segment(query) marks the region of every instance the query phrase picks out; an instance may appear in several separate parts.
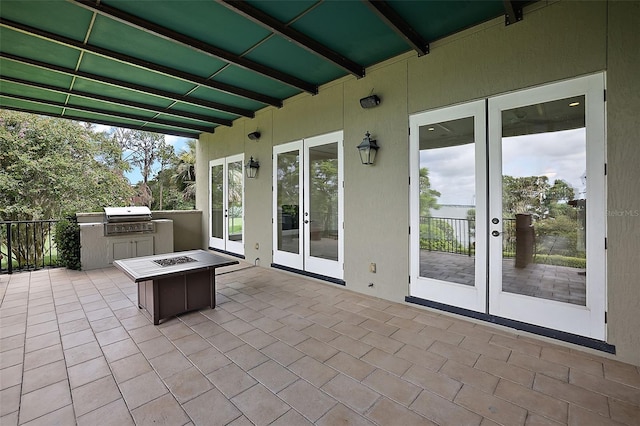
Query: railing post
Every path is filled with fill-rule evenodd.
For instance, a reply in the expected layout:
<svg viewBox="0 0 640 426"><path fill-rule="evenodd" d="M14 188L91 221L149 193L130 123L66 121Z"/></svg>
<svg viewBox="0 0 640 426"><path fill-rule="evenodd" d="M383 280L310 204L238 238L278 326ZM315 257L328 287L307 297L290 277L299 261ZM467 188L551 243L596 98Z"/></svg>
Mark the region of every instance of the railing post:
<svg viewBox="0 0 640 426"><path fill-rule="evenodd" d="M12 237L11 232L12 225L10 221L7 224L7 242L8 270L8 274L12 274L12 248L11 241Z"/></svg>

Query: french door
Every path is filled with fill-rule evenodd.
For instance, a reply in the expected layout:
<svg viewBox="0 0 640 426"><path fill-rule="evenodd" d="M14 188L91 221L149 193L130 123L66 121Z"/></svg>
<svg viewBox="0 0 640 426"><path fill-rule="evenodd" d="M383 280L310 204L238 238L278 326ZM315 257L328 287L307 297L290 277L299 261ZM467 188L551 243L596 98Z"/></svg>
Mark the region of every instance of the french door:
<svg viewBox="0 0 640 426"><path fill-rule="evenodd" d="M493 97L487 100L420 114L411 118L412 170L412 231L411 252L411 296L512 320L600 340L605 340L605 224L606 211L605 186L604 75L600 74Z"/></svg>
<svg viewBox="0 0 640 426"><path fill-rule="evenodd" d="M273 262L278 265L338 279L343 279L343 137L341 131L280 145L274 147L273 164L274 169L273 196Z"/></svg>
<svg viewBox="0 0 640 426"><path fill-rule="evenodd" d="M210 192L209 196L210 204L209 245L212 248L244 256L244 171L243 166L244 158L243 154L237 155L210 161L209 166L209 172Z"/></svg>

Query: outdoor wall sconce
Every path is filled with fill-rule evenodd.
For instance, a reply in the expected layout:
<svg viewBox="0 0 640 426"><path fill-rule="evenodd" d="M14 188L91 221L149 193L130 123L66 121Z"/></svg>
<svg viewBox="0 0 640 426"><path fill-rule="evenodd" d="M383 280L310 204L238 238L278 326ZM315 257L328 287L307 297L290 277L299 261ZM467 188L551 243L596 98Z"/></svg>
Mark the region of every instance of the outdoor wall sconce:
<svg viewBox="0 0 640 426"><path fill-rule="evenodd" d="M260 138L261 134L259 131L255 131L250 133L246 136L251 140L257 140Z"/></svg>
<svg viewBox="0 0 640 426"><path fill-rule="evenodd" d="M376 95L370 95L370 96L360 99L360 104L363 109L372 108L380 104L380 98Z"/></svg>
<svg viewBox="0 0 640 426"><path fill-rule="evenodd" d="M359 151L361 161L363 165L373 165L379 147L376 140L372 140L370 137L370 133L367 131L361 143L357 147Z"/></svg>
<svg viewBox="0 0 640 426"><path fill-rule="evenodd" d="M256 178L257 173L260 166L258 161L254 161L253 157L252 156L245 166L247 178L252 179Z"/></svg>

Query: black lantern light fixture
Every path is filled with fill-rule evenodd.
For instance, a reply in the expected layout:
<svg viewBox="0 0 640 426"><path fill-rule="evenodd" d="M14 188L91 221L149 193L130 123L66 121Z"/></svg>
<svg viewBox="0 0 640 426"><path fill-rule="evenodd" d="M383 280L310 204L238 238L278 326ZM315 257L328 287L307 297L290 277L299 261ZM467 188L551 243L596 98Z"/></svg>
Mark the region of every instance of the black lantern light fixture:
<svg viewBox="0 0 640 426"><path fill-rule="evenodd" d="M247 137L251 140L257 141L261 137L261 133L259 131L255 131L248 134Z"/></svg>
<svg viewBox="0 0 640 426"><path fill-rule="evenodd" d="M372 140L370 137L370 133L367 131L361 143L357 147L359 151L361 161L363 165L373 165L379 147L376 140Z"/></svg>
<svg viewBox="0 0 640 426"><path fill-rule="evenodd" d="M250 157L250 159L245 166L247 178L252 179L256 177L258 170L260 166L258 161L254 161L253 157Z"/></svg>

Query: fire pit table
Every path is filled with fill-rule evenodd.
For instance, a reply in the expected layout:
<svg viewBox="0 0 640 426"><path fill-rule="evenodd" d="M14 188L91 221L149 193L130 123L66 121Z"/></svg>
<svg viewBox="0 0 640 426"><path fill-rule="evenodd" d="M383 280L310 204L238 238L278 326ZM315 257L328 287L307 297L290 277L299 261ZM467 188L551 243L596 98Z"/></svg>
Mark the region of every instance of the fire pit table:
<svg viewBox="0 0 640 426"><path fill-rule="evenodd" d="M160 320L186 312L207 307L214 308L216 304L215 295L215 268L233 265L239 262L201 250L194 250L169 254L165 254L117 260L113 262L114 266L122 271L138 285L138 306L150 316L154 325L158 325Z"/></svg>

